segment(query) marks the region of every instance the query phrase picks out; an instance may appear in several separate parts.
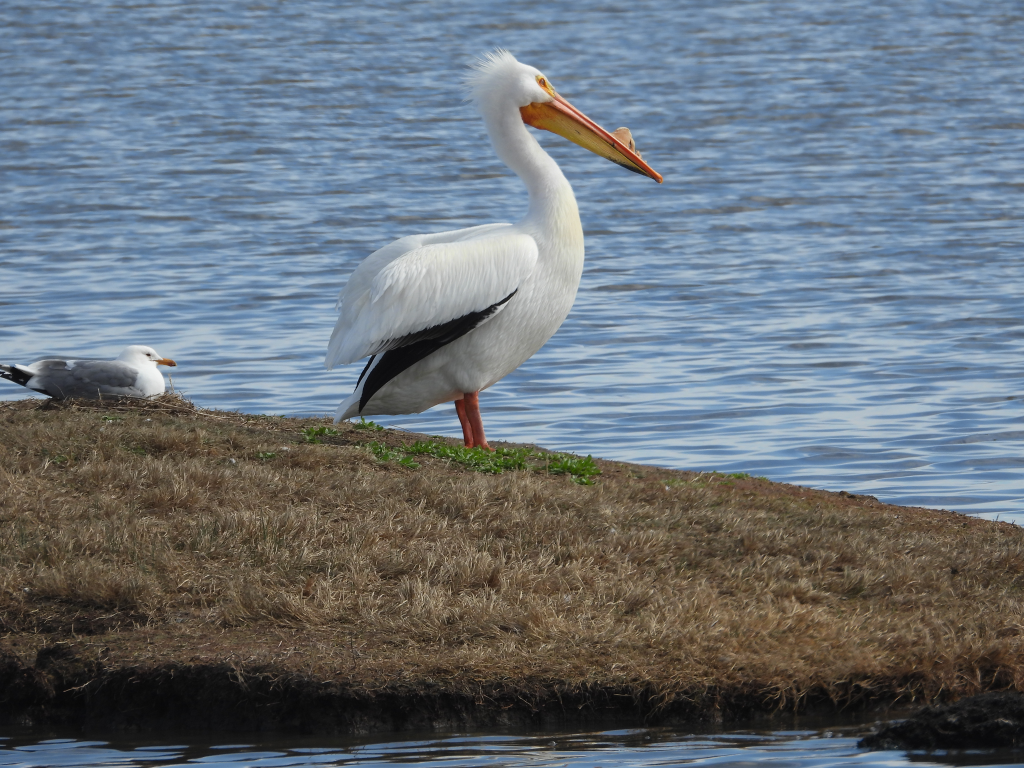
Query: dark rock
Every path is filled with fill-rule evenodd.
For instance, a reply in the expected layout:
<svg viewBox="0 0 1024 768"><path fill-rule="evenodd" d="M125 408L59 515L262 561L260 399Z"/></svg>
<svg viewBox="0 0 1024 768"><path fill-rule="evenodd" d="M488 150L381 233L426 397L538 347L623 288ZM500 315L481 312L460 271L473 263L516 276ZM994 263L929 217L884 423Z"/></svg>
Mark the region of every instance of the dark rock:
<svg viewBox="0 0 1024 768"><path fill-rule="evenodd" d="M859 746L875 749L956 749L1024 747L1024 694L1010 691L983 694L963 699L952 704L925 707L906 720L885 726L879 732L861 740Z"/></svg>

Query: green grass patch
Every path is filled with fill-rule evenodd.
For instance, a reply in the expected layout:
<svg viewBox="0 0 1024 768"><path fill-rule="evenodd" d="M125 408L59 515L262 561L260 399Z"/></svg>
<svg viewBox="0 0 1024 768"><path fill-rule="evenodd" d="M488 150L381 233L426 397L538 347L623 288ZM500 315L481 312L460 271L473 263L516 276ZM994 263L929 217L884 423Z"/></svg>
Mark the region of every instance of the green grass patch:
<svg viewBox="0 0 1024 768"><path fill-rule="evenodd" d="M360 417L360 422L352 424L355 429L377 431L383 431L384 427L372 421L365 420L365 417Z"/></svg>
<svg viewBox="0 0 1024 768"><path fill-rule="evenodd" d="M496 474L510 470L522 470L528 467L526 460L531 452L529 449L515 449L499 448L493 451L487 451L479 447L469 448L431 440L432 441L419 441L404 449L407 453L415 455L429 455L462 465L482 473Z"/></svg>
<svg viewBox="0 0 1024 768"><path fill-rule="evenodd" d="M339 434L337 430L326 426L320 426L316 427L307 427L301 431L307 443L322 443L321 437L330 436L335 436Z"/></svg>
<svg viewBox="0 0 1024 768"><path fill-rule="evenodd" d="M378 460L382 462L395 461L403 466L414 469L420 465L409 456L404 454L403 449L390 449L385 444L374 441L367 444L371 451Z"/></svg>
<svg viewBox="0 0 1024 768"><path fill-rule="evenodd" d="M601 473L591 455L581 457L570 454L555 453L557 454L540 454L548 459L546 469L549 474L569 474L574 482L584 485L590 485L594 484L593 478Z"/></svg>
<svg viewBox="0 0 1024 768"><path fill-rule="evenodd" d="M437 440L418 441L408 447L391 449L381 443L371 442L368 446L379 461L394 461L413 468L419 466L410 457L415 456L430 456L448 461L481 473L498 474L507 471L521 471L526 470L543 471L549 474L567 474L577 484L592 485L600 470L591 456L583 457L561 453L549 454L526 448L498 448L490 452L478 447L468 448Z"/></svg>

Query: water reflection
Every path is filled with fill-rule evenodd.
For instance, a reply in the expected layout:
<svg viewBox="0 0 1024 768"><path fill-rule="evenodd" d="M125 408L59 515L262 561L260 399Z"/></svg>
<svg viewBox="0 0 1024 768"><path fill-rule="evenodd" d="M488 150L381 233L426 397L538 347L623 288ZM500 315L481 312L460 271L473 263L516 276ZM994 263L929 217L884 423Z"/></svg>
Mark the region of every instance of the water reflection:
<svg viewBox="0 0 1024 768"><path fill-rule="evenodd" d="M836 766L981 765L1020 765L1021 753L1010 751L907 753L896 751L870 752L856 747L857 740L866 730L864 726L832 729L683 735L660 729L529 735L463 735L392 740L287 738L223 744L199 742L161 744L134 738L109 741L61 739L32 740L24 736L0 737L0 766L60 768L79 765L132 767L190 765L247 766L349 766L367 765L502 766L634 766L695 765L744 766L756 764L798 767Z"/></svg>

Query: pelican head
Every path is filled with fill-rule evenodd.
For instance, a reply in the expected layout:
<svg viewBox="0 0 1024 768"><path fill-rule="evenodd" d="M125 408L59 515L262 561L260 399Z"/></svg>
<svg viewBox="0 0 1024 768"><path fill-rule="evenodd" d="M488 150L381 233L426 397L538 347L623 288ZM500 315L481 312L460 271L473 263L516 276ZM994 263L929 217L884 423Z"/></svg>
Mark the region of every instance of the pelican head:
<svg viewBox="0 0 1024 768"><path fill-rule="evenodd" d="M477 63L467 82L471 96L485 116L506 110L510 107L517 107L524 123L533 127L555 133L633 172L650 177L661 183L663 177L641 159L639 154L619 137L628 139L628 130L623 137L621 129L614 136L587 117L556 92L549 79L536 68L519 62L510 52L499 49L488 54Z"/></svg>

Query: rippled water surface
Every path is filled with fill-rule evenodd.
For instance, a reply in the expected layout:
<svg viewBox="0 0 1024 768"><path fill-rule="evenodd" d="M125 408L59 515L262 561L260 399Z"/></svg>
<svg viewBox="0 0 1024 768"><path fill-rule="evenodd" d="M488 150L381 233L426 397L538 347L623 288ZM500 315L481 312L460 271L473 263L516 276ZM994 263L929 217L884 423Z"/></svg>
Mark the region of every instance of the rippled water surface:
<svg viewBox="0 0 1024 768"><path fill-rule="evenodd" d="M212 744L191 742L162 743L141 739L115 741L5 737L0 731L0 768L19 768L89 766L120 766L124 768L191 765L286 767L341 766L477 766L546 768L620 766L651 768L658 766L695 765L734 767L758 765L815 768L830 766L884 767L968 765L975 766L1020 764L1021 752L995 751L912 753L858 749L856 743L866 729L842 728L821 731L737 732L727 734L683 736L652 730L530 736L492 735L389 741L290 740L286 746L274 741Z"/></svg>
<svg viewBox="0 0 1024 768"><path fill-rule="evenodd" d="M587 264L575 308L561 330L536 357L481 398L490 436L608 457L692 469L740 471L815 487L874 494L880 499L1024 520L1024 266L1022 262L1024 15L1018 2L743 2L511 3L289 1L207 3L8 0L0 5L0 355L6 363L68 353L113 357L129 342L146 343L179 361L173 384L201 406L287 414L326 414L351 390L361 366L327 373L322 364L338 289L365 254L401 235L518 218L526 205L522 186L497 160L459 85L465 64L498 44L545 70L562 93L605 127L630 126L646 159L666 177L664 186L633 175L549 134L541 137L575 186L587 237ZM382 422L432 433L460 434L451 405ZM18 398L23 391L3 381L0 398Z"/></svg>

